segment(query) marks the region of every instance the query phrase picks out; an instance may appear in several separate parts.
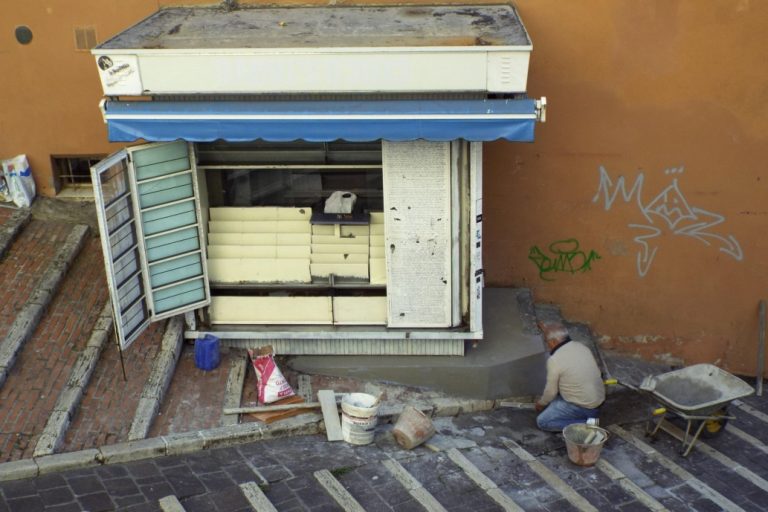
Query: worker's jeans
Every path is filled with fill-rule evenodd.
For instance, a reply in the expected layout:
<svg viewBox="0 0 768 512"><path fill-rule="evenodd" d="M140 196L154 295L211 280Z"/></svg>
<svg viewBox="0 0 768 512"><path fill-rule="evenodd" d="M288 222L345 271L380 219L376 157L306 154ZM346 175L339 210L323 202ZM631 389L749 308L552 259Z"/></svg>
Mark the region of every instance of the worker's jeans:
<svg viewBox="0 0 768 512"><path fill-rule="evenodd" d="M599 417L599 409L587 409L571 403L558 396L537 416L537 424L540 429L547 431L558 432L568 425L575 423L585 423L587 419Z"/></svg>

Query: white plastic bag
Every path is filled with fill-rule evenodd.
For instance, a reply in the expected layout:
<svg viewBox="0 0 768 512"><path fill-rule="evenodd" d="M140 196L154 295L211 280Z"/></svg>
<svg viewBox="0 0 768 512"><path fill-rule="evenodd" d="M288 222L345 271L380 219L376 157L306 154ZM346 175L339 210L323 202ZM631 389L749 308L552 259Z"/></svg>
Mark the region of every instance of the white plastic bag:
<svg viewBox="0 0 768 512"><path fill-rule="evenodd" d="M3 172L11 198L18 207L25 208L30 206L35 196L36 191L34 182L26 155L22 154L6 160L2 161Z"/></svg>
<svg viewBox="0 0 768 512"><path fill-rule="evenodd" d="M325 202L324 213L329 214L351 214L356 201L356 195L353 193L345 191L334 191L331 195Z"/></svg>

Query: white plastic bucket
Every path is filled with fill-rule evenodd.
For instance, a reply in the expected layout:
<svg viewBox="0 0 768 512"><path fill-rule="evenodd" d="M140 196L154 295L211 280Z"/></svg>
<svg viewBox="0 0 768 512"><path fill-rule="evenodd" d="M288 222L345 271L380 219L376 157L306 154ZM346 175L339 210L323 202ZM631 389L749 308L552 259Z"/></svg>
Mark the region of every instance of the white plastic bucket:
<svg viewBox="0 0 768 512"><path fill-rule="evenodd" d="M342 416L341 426L343 439L350 444L361 445L365 445L369 444L373 441L377 422L377 414L379 406L379 402L378 398L368 394L362 393L352 393L343 397L341 402Z"/></svg>

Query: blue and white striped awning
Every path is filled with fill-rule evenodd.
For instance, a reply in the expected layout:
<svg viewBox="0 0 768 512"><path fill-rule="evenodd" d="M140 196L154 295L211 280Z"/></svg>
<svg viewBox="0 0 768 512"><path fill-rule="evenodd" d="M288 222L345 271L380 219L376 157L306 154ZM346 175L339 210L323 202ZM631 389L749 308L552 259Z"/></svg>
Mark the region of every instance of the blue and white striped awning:
<svg viewBox="0 0 768 512"><path fill-rule="evenodd" d="M432 141L447 141L461 139L472 141L490 141L500 139L525 142L533 141L537 112L535 100L405 100L365 101L193 102L144 101L132 102L105 101L103 108L110 142L129 142L141 139L148 141L168 141L183 139L192 142L223 140L235 142L262 140L276 142L299 140L322 142L341 140L362 142L376 140L405 141L421 139Z"/></svg>

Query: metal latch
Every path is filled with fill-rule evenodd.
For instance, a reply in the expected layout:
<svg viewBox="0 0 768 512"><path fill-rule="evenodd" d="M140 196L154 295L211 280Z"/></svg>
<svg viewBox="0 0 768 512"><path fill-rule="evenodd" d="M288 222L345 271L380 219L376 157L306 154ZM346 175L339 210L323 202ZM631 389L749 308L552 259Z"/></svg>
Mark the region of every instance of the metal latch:
<svg viewBox="0 0 768 512"><path fill-rule="evenodd" d="M547 97L542 97L536 101L535 99L537 120L542 123L546 122L547 101Z"/></svg>

